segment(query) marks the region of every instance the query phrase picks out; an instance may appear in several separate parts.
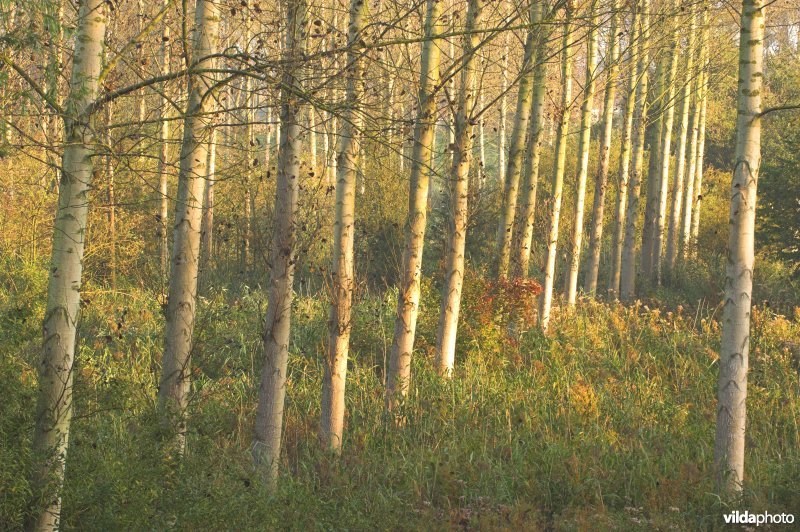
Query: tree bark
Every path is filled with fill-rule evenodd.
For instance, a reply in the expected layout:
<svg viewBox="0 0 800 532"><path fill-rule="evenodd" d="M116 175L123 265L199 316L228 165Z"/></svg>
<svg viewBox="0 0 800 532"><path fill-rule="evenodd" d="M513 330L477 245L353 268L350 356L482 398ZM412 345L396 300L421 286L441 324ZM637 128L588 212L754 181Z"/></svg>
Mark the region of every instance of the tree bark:
<svg viewBox="0 0 800 532"><path fill-rule="evenodd" d="M518 210L515 225L512 256L512 275L518 278L524 278L528 276L536 208L541 150L543 143L547 70L546 56L548 32L543 25L536 31L537 48L529 124L525 151L528 155L525 161L521 191L523 202L522 207ZM544 20L547 13L546 2L541 2L534 8L540 11L538 20Z"/></svg>
<svg viewBox="0 0 800 532"><path fill-rule="evenodd" d="M664 95L668 89L667 79L669 67L670 56L663 50L657 50L656 55L655 90L652 104L649 111L650 128L646 128L646 135L649 135L649 156L647 173L641 177L646 178L646 190L644 218L641 234L640 265L640 283L649 286L653 271L653 249L655 226L658 208L658 190L661 180L660 172L662 168L662 146L665 110L668 102Z"/></svg>
<svg viewBox="0 0 800 532"><path fill-rule="evenodd" d="M656 216L653 226L653 239L651 256L652 266L652 273L650 281L656 285L660 285L662 280L662 266L664 234L667 210L670 168L671 164L671 150L675 111L676 78L679 54L680 26L677 21L672 21L673 27L671 54L667 76L666 107L662 132L659 179L656 184L657 209ZM673 12L678 13L678 0L673 3Z"/></svg>
<svg viewBox="0 0 800 532"><path fill-rule="evenodd" d="M513 236L514 222L517 206L520 178L523 168L523 159L526 133L529 129L529 122L532 110L531 100L534 80L534 66L537 61L538 42L537 35L541 32L540 23L541 11L537 6L531 6L531 26L527 35L523 62L521 66L522 75L520 79L516 109L509 146L507 168L504 174L504 192L502 200L496 246L498 259L496 273L498 278L505 278L508 274Z"/></svg>
<svg viewBox="0 0 800 532"><path fill-rule="evenodd" d="M593 1L590 7L589 23L590 25L587 43L584 95L581 111L580 133L579 138L574 219L571 242L571 249L569 267L565 280L566 286L567 305L571 307L575 305L576 301L584 227L585 200L591 142L591 123L594 105L596 68L597 62L597 47L598 41L596 5Z"/></svg>
<svg viewBox="0 0 800 532"><path fill-rule="evenodd" d="M507 31L504 36L503 55L501 61L501 76L502 80L501 89L501 98L499 104L498 145L498 180L500 185L506 186L507 173L506 148L507 113L508 101L507 95L508 83L509 47L509 34ZM515 126L519 117L515 117ZM519 108L519 95L518 97L518 110ZM526 45L526 56L528 51ZM522 90L521 84L519 89ZM530 40L530 32L528 37ZM482 162L485 163L482 158Z"/></svg>
<svg viewBox="0 0 800 532"><path fill-rule="evenodd" d="M171 275L169 283L163 363L158 395L158 404L163 426L178 453L182 455L185 445L185 422L190 386L193 332L196 313L196 295L203 197L207 172L209 124L207 113L210 99L206 97L214 82L209 74L194 74L189 76L187 109L185 117L176 203ZM199 68L208 68L213 62L206 57L217 50L219 15L218 7L212 0L198 0L195 15L195 33L193 39L193 63Z"/></svg>
<svg viewBox="0 0 800 532"><path fill-rule="evenodd" d="M706 10L703 15L703 26L702 35L703 43L701 55L701 62L704 73L703 77L702 96L700 102L700 110L696 170L694 185L694 191L691 233L689 249L692 254L696 254L698 242L701 205L703 200L702 187L704 168L706 125L709 83L709 62L707 37L708 33L708 15Z"/></svg>
<svg viewBox="0 0 800 532"><path fill-rule="evenodd" d="M436 367L440 374L446 376L452 375L454 365L456 341L465 268L465 250L468 213L469 173L472 156L472 134L474 123L474 113L476 105L474 85L476 70L474 64L475 51L480 41L480 35L474 32L480 27L484 0L469 0L463 48L459 93L455 121L455 139L452 165L450 173L450 211L445 262L445 274L437 336L436 351Z"/></svg>
<svg viewBox="0 0 800 532"><path fill-rule="evenodd" d="M409 207L405 229L405 244L402 262L393 342L387 379L386 406L390 410L407 392L411 375L411 361L414 344L419 305L422 263L432 165L433 142L435 134L440 78L440 50L437 38L444 30L442 15L443 6L441 0L427 0L425 27L425 40L422 46L417 116L413 140L409 194Z"/></svg>
<svg viewBox="0 0 800 532"><path fill-rule="evenodd" d="M274 484L278 475L288 362L297 234L297 217L302 148L301 138L302 128L300 121L303 102L297 95L302 93L303 58L306 46L307 0L292 0L286 4L287 25L284 52L285 69L282 76L280 147L277 160L277 173L268 303L263 337L264 347L264 358L254 432L253 453L256 464L264 467L264 472L269 482Z"/></svg>
<svg viewBox="0 0 800 532"><path fill-rule="evenodd" d="M618 63L619 55L618 22L620 15L620 0L613 0L612 11L607 48L606 71L606 78L603 113L601 128L602 133L599 149L599 164L595 179L595 185L589 246L587 254L588 259L584 282L584 289L586 293L592 295L596 294L603 232L605 199L606 195L610 162L610 153L613 129L613 118L616 96L619 67Z"/></svg>
<svg viewBox="0 0 800 532"><path fill-rule="evenodd" d="M612 238L611 263L609 270L608 288L609 296L613 298L619 298L620 290L621 268L624 233L626 222L626 211L632 150L633 118L638 80L637 75L638 52L640 35L638 13L634 6L632 12L630 28L628 79L619 161L618 178L618 191L616 199L614 234Z"/></svg>
<svg viewBox="0 0 800 532"><path fill-rule="evenodd" d="M696 74L694 67L696 23L694 13L692 13L690 22L686 58L686 70L682 95L678 141L678 150L676 156L676 170L672 190L669 223L664 268L667 279L671 278L678 255L679 234L681 219L681 212L685 179L687 167L687 151L691 152L690 141L690 109L692 101L694 78Z"/></svg>
<svg viewBox="0 0 800 532"><path fill-rule="evenodd" d="M53 241L48 283L48 296L43 325L42 357L39 367L39 385L32 448L33 463L31 485L33 500L24 524L27 530L50 531L59 529L61 498L72 411L72 389L76 342L76 330L79 317L80 297L89 193L93 173L92 155L96 152L88 110L98 91L98 78L102 65L104 36L106 28L106 6L101 0L85 0L79 3L70 90L65 106L69 113L65 118L65 147L62 159L62 173L57 211L54 219Z"/></svg>
<svg viewBox="0 0 800 532"><path fill-rule="evenodd" d="M731 495L741 492L744 475L745 426L748 364L750 338L750 320L754 266L754 241L757 187L761 157L761 92L763 80L763 43L765 27L765 10L762 0L743 0L741 18L739 56L737 137L735 165L731 189L730 226L720 352L717 403L717 420L714 455L717 487L720 494Z"/></svg>
<svg viewBox="0 0 800 532"><path fill-rule="evenodd" d="M565 5L565 13L563 25L562 52L562 94L561 105L557 112L560 116L555 142L555 159L552 178L550 219L545 258L545 264L543 288L540 305L539 322L541 329L546 332L549 326L554 284L559 226L566 158L567 139L572 99L572 72L573 60L572 49L574 41L572 22L573 22L574 2L568 1Z"/></svg>
<svg viewBox="0 0 800 532"><path fill-rule="evenodd" d="M348 33L348 50L345 74L347 79L345 108L342 113L338 154L332 273L332 290L329 323L329 341L322 394L322 409L319 436L323 447L337 454L341 452L345 409L345 388L351 324L351 312L354 282L354 268L353 249L355 221L355 197L360 145L358 134L360 120L359 109L363 90L361 49L362 35L368 14L367 2L363 0L351 0Z"/></svg>
<svg viewBox="0 0 800 532"><path fill-rule="evenodd" d="M635 296L635 277L636 273L635 254L636 227L638 218L639 206L639 198L641 186L644 154L644 143L646 131L648 71L649 67L649 49L650 27L649 0L642 0L640 9L639 24L640 45L636 73L637 80L635 97L633 121L631 170L629 179L623 243L620 265L620 297L622 301L631 301Z"/></svg>
<svg viewBox="0 0 800 532"><path fill-rule="evenodd" d="M158 210L156 217L158 222L156 231L159 244L159 265L162 278L162 282L166 282L169 275L169 251L167 227L168 223L168 208L169 146L170 134L169 109L170 103L166 93L166 87L163 87L161 101L161 121L159 133L160 148L158 165L159 179ZM162 31L161 58L161 73L165 75L170 71L170 30L169 25L165 20ZM169 0L163 0L164 6L168 5Z"/></svg>
<svg viewBox="0 0 800 532"><path fill-rule="evenodd" d="M216 146L217 128L212 128L207 149L208 155L207 166L206 183L204 195L203 216L201 224L202 233L201 252L203 259L203 268L206 269L212 265L214 260L213 252L214 236L214 220L216 169Z"/></svg>

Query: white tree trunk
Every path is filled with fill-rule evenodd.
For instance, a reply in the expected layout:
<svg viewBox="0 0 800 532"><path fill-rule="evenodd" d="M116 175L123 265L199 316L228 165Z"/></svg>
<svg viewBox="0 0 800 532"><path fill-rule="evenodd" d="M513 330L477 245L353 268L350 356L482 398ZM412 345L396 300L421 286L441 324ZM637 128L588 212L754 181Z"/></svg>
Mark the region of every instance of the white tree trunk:
<svg viewBox="0 0 800 532"><path fill-rule="evenodd" d="M609 270L608 289L609 297L618 298L620 291L621 265L623 244L626 221L626 211L632 149L633 114L636 102L638 50L640 34L638 27L638 12L633 8L629 32L629 52L627 90L619 160L618 179L618 192L615 207L615 217L614 234L612 238L611 263Z"/></svg>
<svg viewBox="0 0 800 532"><path fill-rule="evenodd" d="M762 0L743 0L740 38L736 158L731 190L730 225L720 352L717 403L717 420L714 457L718 491L722 494L741 492L744 477L745 425L752 289L754 270L754 242L757 187L761 157L761 92L763 80L763 43L765 27L765 11Z"/></svg>
<svg viewBox="0 0 800 532"><path fill-rule="evenodd" d="M395 402L407 393L411 375L411 361L414 344L419 305L423 250L427 220L427 213L432 167L432 158L436 124L439 83L440 52L439 43L436 39L444 30L442 15L443 6L441 0L427 0L425 31L426 39L422 46L418 111L413 140L409 196L409 207L405 229L405 245L402 259L394 335L387 378L386 401L387 408L392 409Z"/></svg>
<svg viewBox="0 0 800 532"><path fill-rule="evenodd" d="M522 73L519 84L517 104L509 147L508 165L504 177L505 183L496 242L497 256L497 278L505 278L508 274L513 236L514 222L517 206L520 178L523 168L523 160L526 136L529 130L529 122L532 110L531 100L533 89L534 67L537 61L538 35L542 31L539 25L541 13L538 4L531 9L531 29L528 31L523 61L521 68ZM500 153L504 153L505 147Z"/></svg>
<svg viewBox="0 0 800 532"><path fill-rule="evenodd" d="M629 172L629 177L625 226L620 264L620 300L629 301L635 297L635 279L636 273L635 254L636 228L639 210L639 198L641 187L646 128L647 106L647 94L649 59L650 15L649 10L650 0L642 0L639 8L640 44L636 72L636 88L633 119L631 168Z"/></svg>
<svg viewBox="0 0 800 532"><path fill-rule="evenodd" d="M599 163L596 175L589 246L587 254L588 258L584 282L584 290L589 294L594 295L597 288L603 229L605 201L608 180L613 127L613 120L619 69L618 63L619 55L618 21L621 15L620 10L620 0L613 0L606 59L606 78L603 113L601 129L602 133L599 148Z"/></svg>
<svg viewBox="0 0 800 532"><path fill-rule="evenodd" d="M213 263L214 225L214 212L215 192L216 170L216 146L217 128L212 128L209 139L206 184L204 195L203 217L201 226L202 230L201 252L204 268L210 267Z"/></svg>
<svg viewBox="0 0 800 532"><path fill-rule="evenodd" d="M268 303L263 337L264 345L264 356L254 434L253 453L257 465L262 465L269 482L274 483L278 475L286 386L295 265L298 200L302 150L300 118L304 101L296 96L302 92L303 64L306 44L307 8L306 0L291 0L286 7L287 24L284 58L286 66L282 76L281 112L282 134L277 161L277 173Z"/></svg>
<svg viewBox="0 0 800 532"><path fill-rule="evenodd" d="M572 30L573 12L575 8L571 2L567 2L565 9L565 18L563 24L562 55L562 94L561 105L557 112L559 120L555 141L555 159L552 178L550 220L546 248L543 290L540 304L539 323L542 330L547 332L549 325L555 276L555 272L559 226L566 158L567 138L572 100L572 77L573 55L572 49L575 38Z"/></svg>
<svg viewBox="0 0 800 532"><path fill-rule="evenodd" d="M345 108L343 112L339 140L333 250L331 307L329 321L329 340L323 385L321 406L320 441L323 447L336 453L341 452L345 409L345 388L351 324L351 313L354 282L354 268L353 249L355 222L355 198L360 146L358 129L360 121L359 112L363 88L360 42L366 23L368 9L367 2L360 0L351 0L346 73L347 81Z"/></svg>
<svg viewBox="0 0 800 532"><path fill-rule="evenodd" d="M586 64L584 94L581 112L580 133L579 138L574 219L571 242L571 249L569 267L565 281L566 286L567 306L574 306L576 302L584 226L585 201L591 140L591 123L594 106L596 68L597 62L597 47L598 41L596 5L592 3L589 21L590 27L587 42Z"/></svg>
<svg viewBox="0 0 800 532"><path fill-rule="evenodd" d="M536 55L533 92L526 147L527 156L523 171L523 179L520 191L522 195L522 205L516 215L512 257L512 275L518 278L524 278L528 276L536 208L541 150L543 144L547 71L547 63L545 59L549 31L543 26L536 31ZM547 12L547 5L543 2L533 9L539 9L539 21L543 20Z"/></svg>
<svg viewBox="0 0 800 532"><path fill-rule="evenodd" d="M649 285L653 270L653 241L658 208L658 187L661 181L660 173L662 166L661 162L663 131L665 108L669 102L664 96L668 88L667 80L670 57L665 50L656 48L654 61L657 63L655 71L655 87L653 98L648 117L652 122L645 132L645 144L649 135L649 156L647 173L642 175L642 179L646 179L646 190L643 227L641 233L640 266L640 280ZM654 29L659 26L654 24Z"/></svg>
<svg viewBox="0 0 800 532"><path fill-rule="evenodd" d="M42 358L39 367L39 385L32 448L33 465L31 483L33 501L26 523L27 530L52 531L59 529L62 489L72 413L72 390L76 340L76 328L78 322L89 192L92 179L92 155L96 152L88 108L98 91L98 76L101 70L106 19L106 4L100 0L85 0L80 3L76 28L75 46L69 94L65 107L69 113L65 118L65 147L62 159L62 181L59 188L58 208L54 220L53 241L48 283L48 298L43 324Z"/></svg>
<svg viewBox="0 0 800 532"><path fill-rule="evenodd" d="M168 195L170 126L169 117L170 103L166 93L166 87L163 87L161 101L161 121L159 133L160 148L158 165L159 183L157 223L157 236L159 244L159 262L162 282L166 282L169 275L169 263L168 224L169 208ZM170 30L169 25L165 20L162 31L161 60L161 74L167 74L170 70ZM169 0L163 0L164 7L168 6Z"/></svg>
<svg viewBox="0 0 800 532"><path fill-rule="evenodd" d="M696 254L697 250L702 199L702 187L704 168L706 125L709 83L709 63L707 37L708 31L708 14L704 11L703 20L703 43L701 58L701 62L704 73L701 92L698 139L696 170L694 185L694 204L691 223L692 223L690 243L689 248L691 253Z"/></svg>
<svg viewBox="0 0 800 532"><path fill-rule="evenodd" d="M692 101L693 80L696 74L694 67L695 46L695 33L696 27L694 13L692 13L690 22L686 58L686 67L683 90L681 97L681 107L678 140L678 148L676 156L676 168L672 191L666 251L664 262L666 276L670 277L674 269L678 254L679 235L685 175L688 168L687 159L687 151L691 152L690 143L690 109Z"/></svg>
<svg viewBox="0 0 800 532"><path fill-rule="evenodd" d="M498 146L498 180L501 185L505 185L507 173L506 148L507 111L508 103L507 92L508 86L509 42L509 32L505 32L503 54L501 62L501 72L502 82L501 89L502 93L499 105ZM482 153L482 162L485 163ZM519 119L515 116L515 122ZM519 97L518 99L518 110L519 108Z"/></svg>
<svg viewBox="0 0 800 532"><path fill-rule="evenodd" d="M192 341L196 309L196 295L202 209L208 158L208 142L211 129L207 111L211 99L206 97L213 84L213 78L207 74L189 75L187 111L185 116L176 204L171 273L166 314L165 344L161 377L158 393L158 404L164 428L174 440L175 450L181 455L185 446L185 419L190 389ZM218 6L210 0L197 0L192 62L198 68L207 68L214 62L206 57L217 50L219 16Z"/></svg>
<svg viewBox="0 0 800 532"><path fill-rule="evenodd" d="M652 265L652 281L657 285L661 283L664 234L667 210L672 140L675 112L676 78L679 54L680 25L676 21L672 21L673 29L671 55L666 83L668 88L665 95L667 99L662 132L659 179L656 185L657 208L655 221L653 225L653 240L651 257ZM678 12L678 0L673 3L673 11Z"/></svg>
<svg viewBox="0 0 800 532"><path fill-rule="evenodd" d="M453 159L450 176L450 211L445 262L445 274L436 345L436 367L440 374L450 377L454 367L456 342L464 275L464 268L469 188L469 173L472 156L473 116L476 107L474 85L475 75L474 56L481 37L474 31L480 27L484 0L468 0L468 9L464 40L459 92L455 121L455 141L453 149Z"/></svg>

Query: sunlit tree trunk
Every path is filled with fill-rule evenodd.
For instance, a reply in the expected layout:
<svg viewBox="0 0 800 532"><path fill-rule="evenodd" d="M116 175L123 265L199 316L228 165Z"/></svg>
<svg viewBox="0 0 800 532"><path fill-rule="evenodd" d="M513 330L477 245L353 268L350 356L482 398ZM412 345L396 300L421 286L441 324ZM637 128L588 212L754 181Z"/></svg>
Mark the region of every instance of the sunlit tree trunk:
<svg viewBox="0 0 800 532"><path fill-rule="evenodd" d="M666 98L662 131L659 179L655 184L656 188L657 208L655 212L656 216L653 225L651 260L651 275L648 280L657 285L661 283L664 234L667 209L671 155L672 140L675 112L676 78L679 54L680 26L677 21L672 21L673 30L669 62L669 68L666 78L667 89L662 97ZM673 3L673 12L678 13L678 0Z"/></svg>
<svg viewBox="0 0 800 532"><path fill-rule="evenodd" d="M441 0L427 0L425 27L426 38L422 46L417 116L413 140L409 194L409 207L405 230L405 245L402 260L394 334L387 379L386 406L391 409L396 401L407 392L411 373L411 360L414 344L418 312L423 251L426 227L433 144L435 134L439 88L440 44L435 38L444 31Z"/></svg>
<svg viewBox="0 0 800 532"><path fill-rule="evenodd" d="M531 100L534 81L534 66L537 61L537 35L542 31L539 26L541 11L537 5L531 7L531 27L528 31L523 61L521 67L522 75L519 83L517 104L510 138L507 168L504 174L505 183L500 213L496 244L497 252L497 278L505 278L508 274L515 217L517 206L520 178L523 169L525 141L526 134L529 129L529 121L532 110Z"/></svg>
<svg viewBox="0 0 800 532"><path fill-rule="evenodd" d="M626 221L626 211L632 149L633 118L635 105L637 82L637 71L639 40L641 34L638 28L638 13L634 6L631 18L630 29L628 72L627 87L619 161L618 176L618 191L616 199L614 232L611 244L611 263L609 268L608 291L610 297L619 298L620 289L621 265L623 244Z"/></svg>
<svg viewBox="0 0 800 532"><path fill-rule="evenodd" d="M0 118L0 140L4 145L8 145L12 142L11 133L12 129L9 124L8 115L11 114L6 111ZM17 9L15 4L11 2L10 9L4 14L5 18L5 30L8 34L15 26ZM9 73L6 71L1 83L0 84L0 100L5 107L10 103L8 99L9 91ZM9 51L4 47L3 52Z"/></svg>
<svg viewBox="0 0 800 532"><path fill-rule="evenodd" d="M185 419L189 396L191 371L191 355L196 307L196 295L203 197L207 172L209 124L207 113L210 98L206 98L214 79L208 74L193 74L189 76L187 109L185 117L176 203L172 259L166 314L165 343L161 378L158 393L158 405L164 428L173 440L176 451L181 454L185 446ZM198 0L195 13L192 62L196 68L206 68L214 62L206 57L217 50L219 16L218 5L210 0Z"/></svg>
<svg viewBox="0 0 800 532"><path fill-rule="evenodd" d="M644 216L641 234L640 263L640 275L639 280L649 285L653 269L652 264L653 238L658 205L657 188L660 183L661 157L662 149L661 145L664 117L666 81L669 57L663 50L656 50L655 87L652 104L649 110L649 126L645 131L645 145L649 147L649 155L647 173L642 175L642 179L646 181L646 191L644 207Z"/></svg>
<svg viewBox="0 0 800 532"><path fill-rule="evenodd" d="M116 233L116 206L115 173L113 155L113 140L109 126L112 120L112 116L113 104L109 102L105 107L105 123L106 127L103 135L105 147L108 152L105 158L105 176L107 181L106 185L107 217L109 242L109 267L110 283L112 291L116 290L116 276L117 272L116 259L117 234Z"/></svg>
<svg viewBox="0 0 800 532"><path fill-rule="evenodd" d="M49 271L47 304L43 322L42 358L38 366L38 393L32 447L33 468L30 486L33 498L26 520L26 530L54 531L59 528L62 489L72 413L72 390L77 328L79 313L88 200L93 168L92 155L96 152L88 109L98 90L98 80L103 58L103 45L106 26L106 4L100 0L85 0L80 3L77 17L74 56L68 97L65 103L65 147L62 159L63 170L59 192L58 206L54 222L52 251Z"/></svg>
<svg viewBox="0 0 800 532"><path fill-rule="evenodd" d="M476 108L474 85L476 70L474 64L475 51L480 41L480 35L474 32L481 24L484 0L468 0L468 9L463 47L460 83L455 121L455 140L453 150L453 159L450 175L450 209L445 261L445 273L436 345L436 367L441 375L451 375L454 367L456 341L465 267L465 251L468 210L469 182L469 173L472 156L472 136L475 106Z"/></svg>
<svg viewBox="0 0 800 532"><path fill-rule="evenodd" d="M694 185L693 211L691 217L691 235L689 247L691 254L697 252L701 206L703 198L702 187L704 168L705 143L709 80L709 70L708 31L708 13L704 10L702 36L703 44L701 50L701 64L704 72L701 90L700 106L696 171Z"/></svg>
<svg viewBox="0 0 800 532"><path fill-rule="evenodd" d="M302 149L300 119L303 101L297 95L302 92L303 57L305 53L307 0L292 0L286 4L287 21L284 52L285 69L282 76L281 111L281 135L277 163L277 175L268 301L263 338L264 344L264 359L254 433L253 454L257 465L262 465L269 481L274 483L278 475L286 386L295 264L298 199Z"/></svg>
<svg viewBox="0 0 800 532"><path fill-rule="evenodd" d="M685 175L688 168L687 159L687 151L691 151L689 144L691 140L689 135L690 129L690 111L694 78L696 74L694 67L695 46L695 33L696 27L694 14L692 14L690 22L685 67L684 85L682 89L680 118L675 176L672 189L666 252L664 260L665 274L669 278L673 272L678 253L679 235Z"/></svg>
<svg viewBox="0 0 800 532"><path fill-rule="evenodd" d="M208 268L213 264L214 258L213 254L214 234L215 183L216 181L216 154L217 148L216 144L217 132L217 128L213 128L210 133L208 149L207 171L203 207L201 252L204 264L204 268Z"/></svg>
<svg viewBox="0 0 800 532"><path fill-rule="evenodd" d="M613 119L619 68L618 64L619 54L618 21L621 15L620 10L620 0L613 0L612 11L607 47L606 66L606 78L603 114L601 124L601 136L599 148L599 162L595 180L595 187L592 212L592 218L584 286L585 293L592 294L596 293L602 241L605 201L609 172L610 156L613 128Z"/></svg>
<svg viewBox="0 0 800 532"><path fill-rule="evenodd" d="M555 160L554 164L550 200L551 204L548 234L547 233L543 290L541 298L539 316L539 324L543 331L547 331L549 325L553 294L560 215L563 192L563 185L566 162L567 136L569 124L572 99L572 77L573 55L572 49L575 38L572 30L573 14L575 7L573 2L569 1L565 4L565 16L563 24L562 55L562 95L560 107L557 111L559 122L555 142Z"/></svg>
<svg viewBox="0 0 800 532"><path fill-rule="evenodd" d="M757 187L761 155L761 93L763 78L763 43L765 27L765 11L762 0L742 0L737 106L738 110L735 165L731 191L730 226L720 352L717 403L717 419L714 455L718 491L725 495L741 492L744 476L745 425L752 289L754 269L754 241Z"/></svg>
<svg viewBox="0 0 800 532"><path fill-rule="evenodd" d="M344 109L342 113L338 153L334 239L332 254L331 305L329 321L329 341L323 382L321 419L319 435L323 447L336 453L341 452L345 407L345 388L351 324L351 312L354 282L354 266L353 251L355 215L355 197L360 143L358 137L359 119L359 107L363 90L361 49L362 33L366 24L368 10L367 2L360 0L351 0L346 73L347 83Z"/></svg>
<svg viewBox="0 0 800 532"><path fill-rule="evenodd" d="M644 145L646 130L647 104L647 87L648 83L650 22L649 8L650 4L649 0L642 0L640 9L639 24L640 45L636 71L636 88L633 119L631 167L629 171L629 177L624 236L620 264L620 300L629 301L635 297L635 281L636 271L635 256L636 228L638 217L644 154Z"/></svg>
<svg viewBox="0 0 800 532"><path fill-rule="evenodd" d="M169 271L168 218L168 182L170 126L169 117L170 102L166 94L165 86L162 90L161 105L161 122L159 132L159 142L160 146L158 166L159 182L157 221L157 236L159 244L159 263L162 281L167 281ZM161 58L161 74L167 74L170 70L170 30L169 25L165 20L162 31ZM168 5L169 0L164 0L164 6Z"/></svg>
<svg viewBox="0 0 800 532"><path fill-rule="evenodd" d="M525 150L527 154L523 171L523 178L520 190L522 197L522 204L516 216L512 254L512 275L518 278L524 278L528 276L534 225L539 176L541 149L543 143L547 70L545 59L547 48L546 42L549 34L544 27L539 27L536 33L537 48L529 125ZM538 20L543 20L547 12L546 1L533 8L540 11Z"/></svg>
<svg viewBox="0 0 800 532"><path fill-rule="evenodd" d="M501 90L502 93L499 105L498 142L498 177L499 183L505 185L507 176L506 145L507 116L508 100L507 96L508 82L509 50L509 34L507 31L504 36L503 55L501 61L501 75L502 79ZM518 115L515 119L515 126L518 119ZM528 51L526 44L526 58ZM522 90L521 82L520 80L520 90ZM518 98L518 110L519 108L519 96ZM530 33L528 38L530 41Z"/></svg>
<svg viewBox="0 0 800 532"><path fill-rule="evenodd" d="M572 234L569 267L565 280L566 286L567 306L574 306L576 302L577 291L584 226L585 201L591 141L591 123L594 104L597 55L597 23L596 6L594 2L590 6L589 22L590 26L587 41L585 80L581 117L579 137L574 219Z"/></svg>

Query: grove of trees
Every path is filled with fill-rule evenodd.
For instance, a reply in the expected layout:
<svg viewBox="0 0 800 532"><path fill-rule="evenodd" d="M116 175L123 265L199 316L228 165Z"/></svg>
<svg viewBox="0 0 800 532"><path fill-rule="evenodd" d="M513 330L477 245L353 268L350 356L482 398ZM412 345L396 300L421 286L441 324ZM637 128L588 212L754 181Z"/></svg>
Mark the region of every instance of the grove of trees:
<svg viewBox="0 0 800 532"><path fill-rule="evenodd" d="M416 489L396 487L417 517L384 521L364 503L358 520L322 524L322 528L516 527L557 529L569 515L557 500L589 500L587 508L616 508L624 522L573 522L578 529L678 523L677 528L720 527L722 511L753 508L800 510L795 487L800 479L800 331L798 129L800 122L800 9L790 0L743 0L741 5L707 0L76 0L0 1L1 198L0 235L3 384L10 396L0 422L0 454L1 519L12 529L212 527L174 508L192 478L216 476L213 456L233 456L269 499L264 506L298 508L356 471L403 470L425 446L434 464ZM683 437L703 450L645 467L611 466L620 495L593 488L566 488L568 480L544 479L547 501L513 472L496 473L493 460L534 468L558 449L547 434L564 429L568 442L584 441L595 428L608 437L611 455L632 452L682 415L691 419ZM160 472L129 483L148 495L111 496L106 516L76 502L87 487L71 471L74 453L96 453L96 464L135 464L138 458L100 451L131 439ZM658 389L677 410L642 430L659 406L643 409L617 427L599 402L624 411ZM604 363L603 376L627 368L613 382L584 370L544 387L542 373L567 371L561 350L574 354L578 364ZM676 507L650 502L642 515L631 478L682 478L653 484ZM511 402L494 412L508 440L488 440L494 420L472 417L476 396ZM515 409L526 397L546 397L556 412L529 423L535 409ZM592 479L570 444L557 461L573 468L573 478ZM236 491L205 493L213 508L237 507ZM637 384L598 400L599 389L635 376ZM238 390L237 406L211 407L208 398ZM300 527L299 523L229 522L215 527ZM702 519L688 493L708 499L715 517ZM466 433L484 434L483 446L454 450ZM499 480L521 484L489 503ZM590 415L594 429L572 426L572 415ZM389 476L374 492L391 501ZM427 433L425 417L442 424Z"/></svg>

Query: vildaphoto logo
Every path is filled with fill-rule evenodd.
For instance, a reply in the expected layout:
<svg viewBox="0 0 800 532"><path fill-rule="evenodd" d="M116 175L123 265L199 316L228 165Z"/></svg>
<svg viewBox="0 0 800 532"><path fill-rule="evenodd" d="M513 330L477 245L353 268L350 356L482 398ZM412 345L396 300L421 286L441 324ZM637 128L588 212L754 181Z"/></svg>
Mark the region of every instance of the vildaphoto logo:
<svg viewBox="0 0 800 532"><path fill-rule="evenodd" d="M726 524L754 524L758 526L766 524L792 524L796 521L794 515L789 513L773 514L767 512L759 513L752 513L748 511L735 511L724 515L723 516Z"/></svg>

